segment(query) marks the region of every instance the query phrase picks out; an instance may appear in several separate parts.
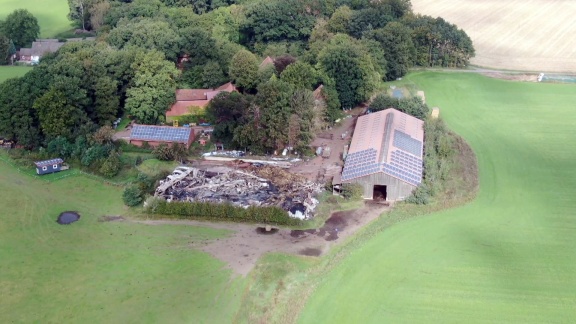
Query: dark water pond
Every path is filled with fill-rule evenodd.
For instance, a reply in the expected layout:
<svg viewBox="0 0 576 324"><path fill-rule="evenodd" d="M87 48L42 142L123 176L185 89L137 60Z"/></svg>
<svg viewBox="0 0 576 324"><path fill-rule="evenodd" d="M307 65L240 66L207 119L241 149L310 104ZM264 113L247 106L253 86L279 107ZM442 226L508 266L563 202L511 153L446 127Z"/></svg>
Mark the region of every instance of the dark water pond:
<svg viewBox="0 0 576 324"><path fill-rule="evenodd" d="M70 211L65 211L60 214L57 220L57 223L63 225L67 225L77 221L80 219L80 215L76 212Z"/></svg>

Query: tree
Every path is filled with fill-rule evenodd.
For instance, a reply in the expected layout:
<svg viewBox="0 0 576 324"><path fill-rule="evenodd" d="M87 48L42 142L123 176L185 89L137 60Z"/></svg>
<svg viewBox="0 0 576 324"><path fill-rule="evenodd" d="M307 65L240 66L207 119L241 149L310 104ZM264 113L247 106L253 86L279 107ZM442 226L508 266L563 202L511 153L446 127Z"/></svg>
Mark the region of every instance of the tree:
<svg viewBox="0 0 576 324"><path fill-rule="evenodd" d="M205 64L202 72L203 86L205 88L215 88L223 84L228 81L223 71L218 62L214 61L210 61Z"/></svg>
<svg viewBox="0 0 576 324"><path fill-rule="evenodd" d="M391 22L383 28L366 33L366 37L374 40L380 43L385 50L384 55L387 62L387 71L386 76L387 80L393 80L403 76L407 73L409 68L413 66L416 55L416 50L412 41L410 29L399 22Z"/></svg>
<svg viewBox="0 0 576 324"><path fill-rule="evenodd" d="M246 15L246 19L244 23L241 27L244 43L250 45L262 42L287 41L307 40L311 32L315 22L312 10L305 1L295 0L274 0L272 1L261 1L249 6Z"/></svg>
<svg viewBox="0 0 576 324"><path fill-rule="evenodd" d="M426 119L429 113L429 109L427 105L418 97L404 98L395 98L391 97L386 94L379 94L374 98L370 104L370 109L373 111L378 111L390 108L394 108L398 110L422 120Z"/></svg>
<svg viewBox="0 0 576 324"><path fill-rule="evenodd" d="M255 55L250 52L246 50L241 50L234 55L230 64L229 70L229 74L235 85L239 88L246 92L252 90L256 85L258 77L258 70L259 66L258 61Z"/></svg>
<svg viewBox="0 0 576 324"><path fill-rule="evenodd" d="M328 25L327 26L329 31L333 33L345 33L349 30L349 26L352 16L354 12L347 6L343 5L345 6L338 7L332 15L328 21Z"/></svg>
<svg viewBox="0 0 576 324"><path fill-rule="evenodd" d="M273 63L277 73L279 75L291 64L295 62L296 62L296 58L290 55L283 55L276 58Z"/></svg>
<svg viewBox="0 0 576 324"><path fill-rule="evenodd" d="M180 50L181 39L177 32L170 26L168 22L146 18L139 18L131 20L122 19L118 24L109 34L107 39L109 44L119 49L130 46L136 46L146 50L151 50L155 49L164 53L167 58L172 61L176 61Z"/></svg>
<svg viewBox="0 0 576 324"><path fill-rule="evenodd" d="M17 9L6 17L4 24L4 32L6 36L12 40L17 49L28 46L40 35L40 28L37 20L30 12L25 9Z"/></svg>
<svg viewBox="0 0 576 324"><path fill-rule="evenodd" d="M374 69L372 61L366 50L358 43L356 43L347 36L340 34L332 40L330 44L323 49L318 58L320 69L329 77L334 80L336 90L343 108L352 108L357 104L367 100L370 96L375 86L378 76Z"/></svg>
<svg viewBox="0 0 576 324"><path fill-rule="evenodd" d="M41 129L44 135L49 138L54 138L58 136L62 136L71 139L76 128L86 119L82 112L71 103L67 99L64 93L53 88L36 100L34 102L33 108L37 110Z"/></svg>
<svg viewBox="0 0 576 324"><path fill-rule="evenodd" d="M13 44L11 40L6 36L0 33L0 65L5 65L11 63L11 57L15 49Z"/></svg>
<svg viewBox="0 0 576 324"><path fill-rule="evenodd" d="M264 131L263 146L265 149L274 150L282 149L288 142L288 138L286 130L287 123L293 110L291 107L291 101L294 91L292 85L280 80L272 80L258 86L258 92L255 98L255 103L260 109L260 124Z"/></svg>
<svg viewBox="0 0 576 324"><path fill-rule="evenodd" d="M318 79L317 73L314 68L310 65L304 62L297 62L288 66L281 74L281 80L282 80L291 84L297 89L305 89L309 90L317 83Z"/></svg>
<svg viewBox="0 0 576 324"><path fill-rule="evenodd" d="M240 144L234 141L234 133L237 128L243 124L244 118L248 113L248 109L251 103L250 97L236 92L219 92L211 101L206 109L206 114L213 123L214 127L213 135L214 137L228 146L237 147L241 147Z"/></svg>
<svg viewBox="0 0 576 324"><path fill-rule="evenodd" d="M138 185L132 184L128 186L127 186L124 191L122 197L124 204L128 206L133 207L138 205L143 201L142 194L143 194L141 190Z"/></svg>
<svg viewBox="0 0 576 324"><path fill-rule="evenodd" d="M112 151L109 156L102 164L99 170L99 172L103 175L108 178L111 178L118 174L121 168L122 164L118 156L118 152Z"/></svg>
<svg viewBox="0 0 576 324"><path fill-rule="evenodd" d="M115 132L113 128L109 126L104 126L100 128L93 134L92 135L92 140L96 143L100 145L113 143L112 142L113 138L113 136Z"/></svg>
<svg viewBox="0 0 576 324"><path fill-rule="evenodd" d="M90 25L91 29L98 31L105 23L105 17L110 9L111 6L109 1L105 0L97 1L94 5L89 8L90 20Z"/></svg>
<svg viewBox="0 0 576 324"><path fill-rule="evenodd" d="M89 20L90 14L90 9L92 5L95 1L93 0L68 0L69 9L68 18L73 21L77 23L83 30L87 30L86 24Z"/></svg>
<svg viewBox="0 0 576 324"><path fill-rule="evenodd" d="M146 53L138 53L132 66L135 72L132 82L133 86L127 90L126 109L129 113L136 117L141 123L155 124L175 100L175 93L176 85L175 80L179 72L171 62L165 60L163 54L157 51L151 51Z"/></svg>
<svg viewBox="0 0 576 324"><path fill-rule="evenodd" d="M314 111L314 97L312 91L304 89L296 89L293 94L290 103L290 107L292 111L292 116L290 122L297 121L297 130L296 137L289 144L299 151L307 148L314 136L313 133L314 125L313 123L316 118ZM290 129L293 127L290 124Z"/></svg>

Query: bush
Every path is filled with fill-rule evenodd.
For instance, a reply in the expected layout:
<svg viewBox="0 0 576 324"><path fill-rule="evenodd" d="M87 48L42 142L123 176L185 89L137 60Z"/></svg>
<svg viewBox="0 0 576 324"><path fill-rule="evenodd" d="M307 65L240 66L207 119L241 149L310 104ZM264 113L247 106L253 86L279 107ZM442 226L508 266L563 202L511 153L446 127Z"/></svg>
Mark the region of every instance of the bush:
<svg viewBox="0 0 576 324"><path fill-rule="evenodd" d="M252 206L248 208L237 207L230 204L220 204L205 202L168 202L162 199L150 200L146 205L146 212L153 214L158 214L170 216L181 219L187 219L192 217L199 218L206 218L240 222L248 222L281 225L297 225L302 224L300 220L290 217L287 212L278 207L258 207Z"/></svg>
<svg viewBox="0 0 576 324"><path fill-rule="evenodd" d="M139 205L143 200L142 195L142 191L138 185L136 185L132 184L132 185L127 186L124 191L122 196L124 204L131 207Z"/></svg>
<svg viewBox="0 0 576 324"><path fill-rule="evenodd" d="M187 152L185 146L177 143L174 143L170 146L163 144L158 145L153 151L152 154L159 160L166 161L177 160L181 160L187 157Z"/></svg>
<svg viewBox="0 0 576 324"><path fill-rule="evenodd" d="M350 200L358 200L362 198L364 192L363 188L360 184L354 183L347 183L342 185L342 196L347 199Z"/></svg>
<svg viewBox="0 0 576 324"><path fill-rule="evenodd" d="M119 158L117 153L114 151L112 151L109 157L104 161L99 170L100 173L106 177L111 178L115 176L120 170L122 166L122 164Z"/></svg>

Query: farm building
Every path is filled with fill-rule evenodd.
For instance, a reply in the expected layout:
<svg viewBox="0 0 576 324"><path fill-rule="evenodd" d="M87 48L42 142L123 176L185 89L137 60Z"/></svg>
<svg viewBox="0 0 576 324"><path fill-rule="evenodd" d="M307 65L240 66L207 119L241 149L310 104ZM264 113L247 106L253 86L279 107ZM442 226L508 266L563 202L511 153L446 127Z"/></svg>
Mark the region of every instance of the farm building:
<svg viewBox="0 0 576 324"><path fill-rule="evenodd" d="M175 117L185 115L194 114L196 109L196 113L202 111L219 92L231 92L236 91L235 86L229 82L215 89L176 89L176 101L166 113L166 117Z"/></svg>
<svg viewBox="0 0 576 324"><path fill-rule="evenodd" d="M68 167L63 165L64 161L60 158L56 158L56 159L47 160L35 162L34 163L36 167L36 172L40 175L53 173L68 169Z"/></svg>
<svg viewBox="0 0 576 324"><path fill-rule="evenodd" d="M193 129L188 127L155 126L149 125L134 125L131 131L129 143L139 146L142 146L145 142L154 147L164 143L165 144L179 143L184 145L189 148L194 139Z"/></svg>
<svg viewBox="0 0 576 324"><path fill-rule="evenodd" d="M368 199L383 199L391 201L402 200L408 197L421 182L423 173L423 140L424 136L423 121L394 109L390 108L385 110L362 116L358 118L352 140L340 180L341 183L357 183L363 186L363 198Z"/></svg>

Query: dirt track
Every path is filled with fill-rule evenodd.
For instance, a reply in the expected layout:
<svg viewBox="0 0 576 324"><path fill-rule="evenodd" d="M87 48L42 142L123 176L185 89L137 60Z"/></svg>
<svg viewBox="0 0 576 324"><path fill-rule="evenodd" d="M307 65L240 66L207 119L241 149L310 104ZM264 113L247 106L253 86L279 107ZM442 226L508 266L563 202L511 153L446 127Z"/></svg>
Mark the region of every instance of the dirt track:
<svg viewBox="0 0 576 324"><path fill-rule="evenodd" d="M142 221L137 222L152 225L162 225L166 224L205 227L231 230L235 233L226 238L194 244L192 248L202 250L227 263L234 273L245 276L250 272L262 254L273 252L277 252L313 256L323 255L335 244L354 233L389 209L383 205L367 204L362 208L352 211L334 213L322 228L314 230L296 230L282 229L272 232L267 232L255 225L228 223L215 223L196 221L180 221L164 220Z"/></svg>

